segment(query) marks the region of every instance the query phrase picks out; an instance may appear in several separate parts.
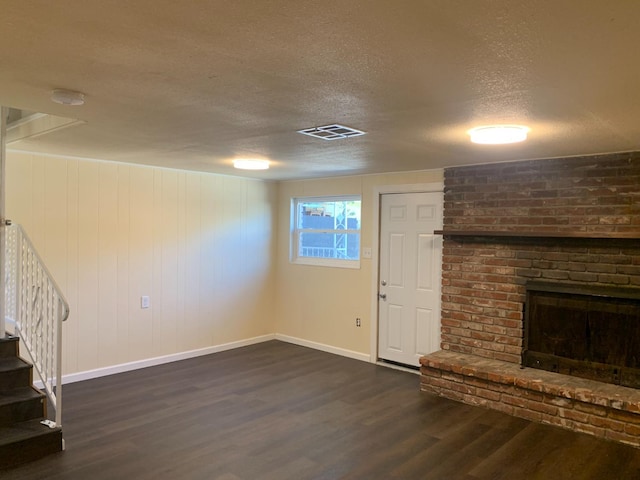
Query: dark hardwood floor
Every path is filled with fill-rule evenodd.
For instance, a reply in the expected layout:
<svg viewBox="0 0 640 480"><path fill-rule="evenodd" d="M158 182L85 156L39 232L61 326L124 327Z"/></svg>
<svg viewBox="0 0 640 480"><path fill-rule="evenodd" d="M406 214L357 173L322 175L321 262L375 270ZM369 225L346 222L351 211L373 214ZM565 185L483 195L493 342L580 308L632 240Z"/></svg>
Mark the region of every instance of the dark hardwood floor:
<svg viewBox="0 0 640 480"><path fill-rule="evenodd" d="M65 386L64 430L67 451L12 470L0 472L0 478L8 480L47 479L117 480L200 479L236 480L241 479L481 479L640 479L640 450L420 393L417 375L274 341L217 354Z"/></svg>

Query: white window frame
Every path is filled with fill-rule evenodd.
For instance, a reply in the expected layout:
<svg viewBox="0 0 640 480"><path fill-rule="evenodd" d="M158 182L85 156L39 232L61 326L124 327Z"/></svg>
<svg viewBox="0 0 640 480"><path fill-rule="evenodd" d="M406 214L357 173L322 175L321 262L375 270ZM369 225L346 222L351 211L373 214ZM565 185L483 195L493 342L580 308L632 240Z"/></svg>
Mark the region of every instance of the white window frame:
<svg viewBox="0 0 640 480"><path fill-rule="evenodd" d="M360 201L360 213L362 216L362 199L361 195L332 195L330 196L298 197L291 198L290 231L290 259L291 263L306 265L358 269L359 269L361 256L361 228L356 230L352 229L343 230L325 229L327 230L315 229L302 229L297 227L298 221L299 203L343 201ZM358 260L327 258L307 257L299 255L300 239L300 235L305 232L320 233L340 233L350 235L358 235Z"/></svg>

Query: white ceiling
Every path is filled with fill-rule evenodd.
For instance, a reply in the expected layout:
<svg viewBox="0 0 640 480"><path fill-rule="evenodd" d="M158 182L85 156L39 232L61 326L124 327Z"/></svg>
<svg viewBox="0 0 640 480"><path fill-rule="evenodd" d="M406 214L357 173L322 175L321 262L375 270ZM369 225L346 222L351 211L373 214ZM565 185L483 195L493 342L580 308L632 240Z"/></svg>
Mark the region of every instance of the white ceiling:
<svg viewBox="0 0 640 480"><path fill-rule="evenodd" d="M238 175L230 164L234 157L262 157L272 160L272 169L248 175L267 180L428 169L466 164L634 150L640 149L640 0L395 0L328 1L292 0L177 1L173 0L46 0L20 1L0 0L0 104L84 121L11 144L9 148ZM465 132L471 127L489 123L526 123L531 129L528 142L507 146L471 145ZM337 122L369 133L362 137L324 142L295 132L300 129ZM84 91L87 103L81 107L60 106L49 101L54 87Z"/></svg>

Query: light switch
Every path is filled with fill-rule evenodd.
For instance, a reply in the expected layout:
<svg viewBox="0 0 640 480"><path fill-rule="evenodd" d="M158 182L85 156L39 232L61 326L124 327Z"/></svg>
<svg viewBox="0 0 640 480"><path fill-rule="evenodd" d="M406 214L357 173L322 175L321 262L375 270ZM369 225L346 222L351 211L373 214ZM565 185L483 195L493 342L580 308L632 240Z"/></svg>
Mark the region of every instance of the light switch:
<svg viewBox="0 0 640 480"><path fill-rule="evenodd" d="M371 259L372 257L372 249L369 247L364 247L362 250L362 257L366 259Z"/></svg>
<svg viewBox="0 0 640 480"><path fill-rule="evenodd" d="M141 307L142 309L146 309L150 307L150 297L148 296L141 296Z"/></svg>

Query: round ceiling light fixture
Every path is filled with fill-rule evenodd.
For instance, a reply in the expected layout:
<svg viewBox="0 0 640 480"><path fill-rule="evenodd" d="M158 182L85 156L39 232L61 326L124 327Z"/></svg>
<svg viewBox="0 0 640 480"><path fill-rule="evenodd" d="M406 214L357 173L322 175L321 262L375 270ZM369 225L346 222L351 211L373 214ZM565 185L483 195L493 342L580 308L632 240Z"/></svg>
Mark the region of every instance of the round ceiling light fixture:
<svg viewBox="0 0 640 480"><path fill-rule="evenodd" d="M527 139L527 135L530 130L528 127L520 125L491 125L489 126L481 126L470 129L467 133L470 135L470 139L472 143L483 144L505 144L521 142Z"/></svg>
<svg viewBox="0 0 640 480"><path fill-rule="evenodd" d="M269 168L269 161L265 160L255 159L233 159L233 164L236 169L249 170L265 170Z"/></svg>
<svg viewBox="0 0 640 480"><path fill-rule="evenodd" d="M84 93L69 90L65 89L54 89L51 94L51 100L56 103L64 105L69 105L76 106L83 105L85 96Z"/></svg>

